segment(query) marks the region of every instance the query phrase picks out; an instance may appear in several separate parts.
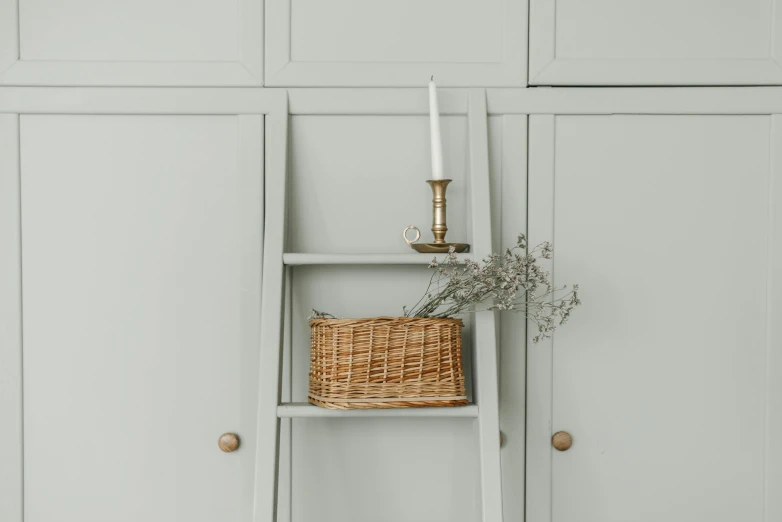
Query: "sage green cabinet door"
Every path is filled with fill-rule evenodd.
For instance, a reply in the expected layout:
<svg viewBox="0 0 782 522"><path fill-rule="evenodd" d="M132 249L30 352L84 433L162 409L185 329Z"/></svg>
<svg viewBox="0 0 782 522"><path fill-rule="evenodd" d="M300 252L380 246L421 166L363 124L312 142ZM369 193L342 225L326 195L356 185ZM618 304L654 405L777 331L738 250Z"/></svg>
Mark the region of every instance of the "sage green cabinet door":
<svg viewBox="0 0 782 522"><path fill-rule="evenodd" d="M262 212L263 121L261 116L33 116L21 116L21 204L23 333L24 481L25 522L251 521L253 498L257 389ZM242 444L234 453L222 453L217 440L225 432L238 433Z"/></svg>
<svg viewBox="0 0 782 522"><path fill-rule="evenodd" d="M531 116L530 121L530 232L533 241L553 238L555 250L552 270L556 284L581 283L583 305L549 343L529 347L527 522L692 522L763 522L781 519L782 419L782 307L782 242L780 158L782 143L777 116L625 116ZM552 450L551 435L563 429L575 440L569 451Z"/></svg>
<svg viewBox="0 0 782 522"><path fill-rule="evenodd" d="M365 86L424 87L432 74L441 86L526 86L527 52L527 0L403 0L385 1L347 0L265 0L266 33L265 86Z"/></svg>
<svg viewBox="0 0 782 522"><path fill-rule="evenodd" d="M263 82L263 0L136 0L131 2L110 0L37 0L0 1L0 85L81 86L261 86Z"/></svg>
<svg viewBox="0 0 782 522"><path fill-rule="evenodd" d="M624 86L647 85L782 85L782 68L779 63L782 27L780 23L780 0L599 0L530 0L530 43L529 76L531 85L617 85Z"/></svg>

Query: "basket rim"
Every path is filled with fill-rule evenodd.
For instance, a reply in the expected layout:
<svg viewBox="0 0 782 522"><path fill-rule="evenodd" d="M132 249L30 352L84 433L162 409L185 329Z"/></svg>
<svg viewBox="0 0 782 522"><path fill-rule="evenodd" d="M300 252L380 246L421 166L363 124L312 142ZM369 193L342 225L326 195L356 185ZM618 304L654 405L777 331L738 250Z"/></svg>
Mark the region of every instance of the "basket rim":
<svg viewBox="0 0 782 522"><path fill-rule="evenodd" d="M451 324L463 327L464 325L463 320L458 318L415 317L404 317L381 316L369 318L344 318L340 319L330 318L317 318L309 321L309 327L322 326L382 326L407 325L418 326Z"/></svg>

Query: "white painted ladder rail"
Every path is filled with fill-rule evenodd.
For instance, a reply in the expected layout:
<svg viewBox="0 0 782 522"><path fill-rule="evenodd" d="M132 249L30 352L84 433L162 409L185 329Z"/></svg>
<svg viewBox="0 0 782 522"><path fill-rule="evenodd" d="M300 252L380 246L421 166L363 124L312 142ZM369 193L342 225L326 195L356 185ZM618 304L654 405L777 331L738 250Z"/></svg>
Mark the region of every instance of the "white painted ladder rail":
<svg viewBox="0 0 782 522"><path fill-rule="evenodd" d="M290 403L282 404L283 395L289 396L289 389L283 390L282 360L284 331L289 329L290 314L286 312L286 300L290 299L288 266L327 264L392 264L409 265L423 263L423 259L414 255L336 254L285 254L287 186L286 143L275 142L275 137L287 137L287 115L283 119L270 115L267 123L275 132L267 131L267 149L271 157L267 160L265 250L263 267L261 357L257 456L255 522L290 522L290 484L281 490L279 486L279 471L290 473L290 448L282 464L280 457L281 418L288 424L292 418L387 417L476 417L477 443L480 459L481 509L483 522L502 522L502 499L500 449L497 347L497 335L494 312L475 313L473 359L473 404L462 408L435 408L350 412L323 410L311 405ZM485 89L470 89L468 110L470 191L471 203L472 257L480 260L492 252L492 235L488 145L488 115Z"/></svg>
<svg viewBox="0 0 782 522"><path fill-rule="evenodd" d="M480 312L475 314L475 342L473 347L474 367L474 380L473 401L478 404L479 410L477 424L481 479L482 515L483 522L501 522L503 518L502 511L502 486L501 471L498 382L498 335L494 312ZM471 89L469 93L468 115L469 157L472 233L472 252L476 259L481 259L492 253L491 199L488 142L488 121L486 91L482 89Z"/></svg>

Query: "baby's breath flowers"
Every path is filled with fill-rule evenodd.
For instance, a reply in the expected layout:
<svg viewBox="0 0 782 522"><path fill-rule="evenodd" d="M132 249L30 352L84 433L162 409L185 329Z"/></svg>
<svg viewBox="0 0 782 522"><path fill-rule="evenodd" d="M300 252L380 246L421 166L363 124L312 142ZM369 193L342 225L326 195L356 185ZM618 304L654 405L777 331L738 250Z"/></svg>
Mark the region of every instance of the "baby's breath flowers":
<svg viewBox="0 0 782 522"><path fill-rule="evenodd" d="M578 294L578 285L555 287L550 280L550 273L542 269L538 263L538 259L552 259L553 249L551 243L545 242L524 253L528 246L526 236L520 234L514 247L506 250L504 254L492 254L485 258L481 264L467 258L462 267L452 248L443 261L435 259L428 265L435 271L423 296L412 308L403 307L404 317L451 317L462 313L486 310L506 310L523 313L537 328L537 334L531 340L536 343L551 336L557 327L566 323L573 309L581 303Z"/></svg>
<svg viewBox="0 0 782 522"><path fill-rule="evenodd" d="M555 287L550 279L550 274L537 263L541 259L552 259L554 247L547 241L526 252L528 245L525 235L520 234L514 247L506 250L504 254L492 254L485 258L482 264L469 259L461 266L453 247L442 261L435 259L428 266L435 270L425 293L412 308L403 307L404 317L434 317L445 318L464 313L488 310L506 310L523 313L537 328L537 334L532 338L533 344L550 337L557 327L566 323L575 307L581 304L578 293L579 285ZM335 317L313 309L310 319Z"/></svg>

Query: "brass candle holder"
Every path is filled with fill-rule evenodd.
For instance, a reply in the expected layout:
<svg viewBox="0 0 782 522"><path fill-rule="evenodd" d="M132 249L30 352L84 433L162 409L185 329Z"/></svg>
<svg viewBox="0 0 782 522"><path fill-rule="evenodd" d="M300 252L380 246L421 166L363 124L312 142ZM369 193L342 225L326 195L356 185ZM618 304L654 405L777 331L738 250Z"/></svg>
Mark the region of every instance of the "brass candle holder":
<svg viewBox="0 0 782 522"><path fill-rule="evenodd" d="M403 234L403 238L410 247L420 253L448 253L452 247L456 253L466 252L469 248L470 244L445 242L445 236L448 229L446 215L446 191L448 184L453 180L449 179L443 179L441 180L426 180L432 189L433 197L432 201L433 207L433 217L432 230L435 240L431 243L417 243L421 235L420 230L414 226L409 226L404 229ZM408 230L416 230L416 236L412 240L408 239L407 234Z"/></svg>

